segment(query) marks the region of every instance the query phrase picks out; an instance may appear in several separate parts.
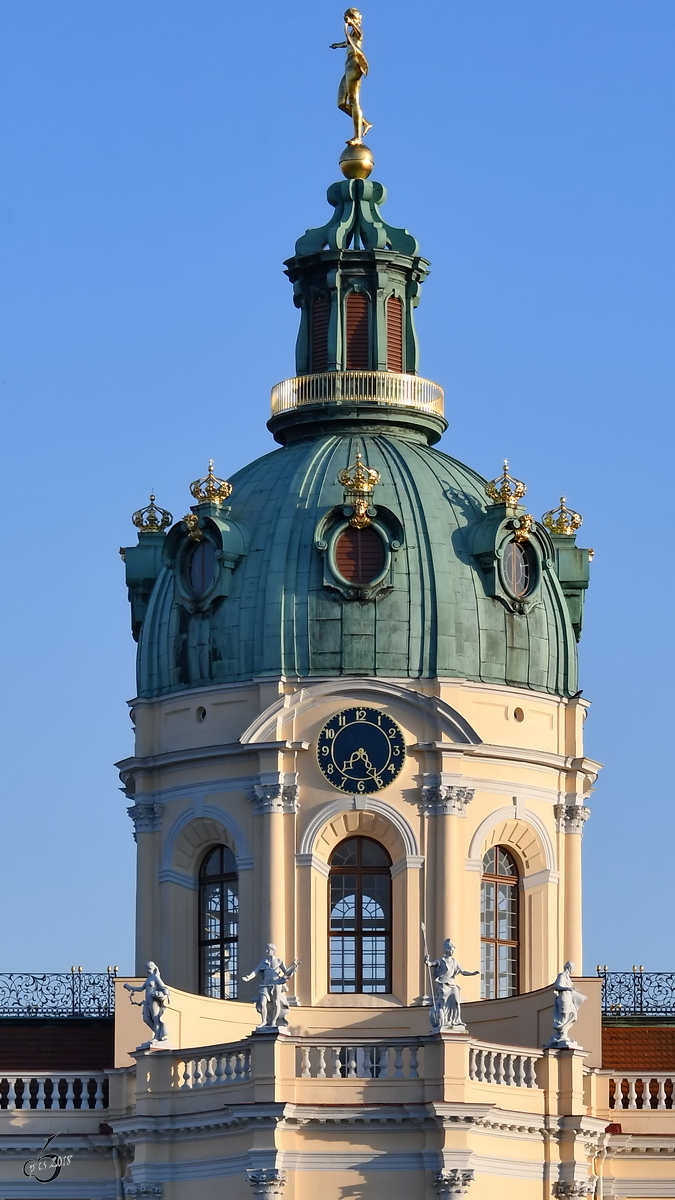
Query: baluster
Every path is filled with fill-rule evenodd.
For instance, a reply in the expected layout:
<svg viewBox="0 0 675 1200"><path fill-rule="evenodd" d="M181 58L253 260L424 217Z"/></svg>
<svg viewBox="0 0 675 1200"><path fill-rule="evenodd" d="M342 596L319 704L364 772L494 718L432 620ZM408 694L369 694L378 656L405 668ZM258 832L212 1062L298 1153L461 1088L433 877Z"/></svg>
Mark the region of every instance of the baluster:
<svg viewBox="0 0 675 1200"><path fill-rule="evenodd" d="M628 1079L628 1109L636 1109L637 1107L636 1078L633 1076Z"/></svg>
<svg viewBox="0 0 675 1200"><path fill-rule="evenodd" d="M302 1046L301 1076L301 1077L306 1078L311 1077L310 1054L309 1046Z"/></svg>
<svg viewBox="0 0 675 1200"><path fill-rule="evenodd" d="M395 1049L394 1078L403 1078L403 1066L402 1047L398 1045Z"/></svg>
<svg viewBox="0 0 675 1200"><path fill-rule="evenodd" d="M481 1082L485 1082L486 1077L485 1064L485 1051L480 1049L477 1053L477 1081Z"/></svg>
<svg viewBox="0 0 675 1200"><path fill-rule="evenodd" d="M388 1078L389 1060L389 1051L386 1046L382 1046L380 1050L378 1062L378 1078Z"/></svg>
<svg viewBox="0 0 675 1200"><path fill-rule="evenodd" d="M356 1065L357 1067L355 1048L350 1046L347 1050L347 1078L357 1078Z"/></svg>
<svg viewBox="0 0 675 1200"><path fill-rule="evenodd" d="M94 1109L104 1109L104 1081L101 1077L94 1080L95 1086L95 1090L94 1094L95 1098Z"/></svg>
<svg viewBox="0 0 675 1200"><path fill-rule="evenodd" d="M235 1071L235 1081L240 1082L246 1078L247 1074L247 1054L244 1050L237 1052Z"/></svg>
<svg viewBox="0 0 675 1200"><path fill-rule="evenodd" d="M535 1088L536 1086L535 1059L528 1055L525 1060L525 1086L528 1088Z"/></svg>
<svg viewBox="0 0 675 1200"><path fill-rule="evenodd" d="M666 1105L665 1078L661 1076L658 1080L657 1107L659 1109L665 1109Z"/></svg>
<svg viewBox="0 0 675 1200"><path fill-rule="evenodd" d="M523 1056L518 1054L515 1058L515 1087L525 1087L525 1077Z"/></svg>
<svg viewBox="0 0 675 1200"><path fill-rule="evenodd" d="M373 1074L371 1055L371 1048L367 1046L363 1048L363 1064L362 1069L364 1078L371 1078Z"/></svg>
<svg viewBox="0 0 675 1200"><path fill-rule="evenodd" d="M234 1072L235 1056L230 1052L226 1052L223 1057L225 1062L224 1079L225 1084L229 1084L233 1080Z"/></svg>
<svg viewBox="0 0 675 1200"><path fill-rule="evenodd" d="M213 1086L216 1081L216 1075L212 1065L214 1060L211 1056L206 1061L206 1068L204 1084L209 1087Z"/></svg>
<svg viewBox="0 0 675 1200"><path fill-rule="evenodd" d="M66 1085L64 1098L65 1102L64 1106L66 1110L71 1110L75 1108L74 1099L74 1083L75 1077L71 1076L63 1077L63 1081Z"/></svg>
<svg viewBox="0 0 675 1200"><path fill-rule="evenodd" d="M485 1080L488 1084L494 1082L494 1055L492 1051L487 1051L485 1055Z"/></svg>
<svg viewBox="0 0 675 1200"><path fill-rule="evenodd" d="M216 1057L215 1076L214 1081L214 1086L219 1086L223 1084L224 1079L223 1079L225 1071L226 1055L220 1052Z"/></svg>
<svg viewBox="0 0 675 1200"><path fill-rule="evenodd" d="M341 1078L341 1068L340 1047L331 1047L332 1059L332 1078Z"/></svg>
<svg viewBox="0 0 675 1200"><path fill-rule="evenodd" d="M418 1069L419 1065L418 1058L419 1046L412 1046L410 1050L409 1077L415 1079L419 1078L419 1073Z"/></svg>
<svg viewBox="0 0 675 1200"><path fill-rule="evenodd" d="M476 1064L477 1052L472 1046L470 1049L469 1062L469 1076L470 1080L475 1081L477 1078Z"/></svg>
<svg viewBox="0 0 675 1200"><path fill-rule="evenodd" d="M13 1076L8 1079L7 1109L16 1109L16 1082Z"/></svg>
<svg viewBox="0 0 675 1200"><path fill-rule="evenodd" d="M200 1058L195 1063L195 1069L194 1088L203 1088L205 1081L205 1060Z"/></svg>
<svg viewBox="0 0 675 1200"><path fill-rule="evenodd" d="M89 1078L81 1078L80 1103L80 1110L89 1110Z"/></svg>
<svg viewBox="0 0 675 1200"><path fill-rule="evenodd" d="M317 1067L316 1078L326 1078L326 1050L325 1046L319 1046L317 1049Z"/></svg>
<svg viewBox="0 0 675 1200"><path fill-rule="evenodd" d="M51 1105L52 1110L60 1110L61 1104L60 1105L61 1098L60 1079L57 1077L52 1077L52 1082Z"/></svg>
<svg viewBox="0 0 675 1200"><path fill-rule="evenodd" d="M502 1053L498 1052L494 1056L494 1080L496 1084L503 1084L503 1057Z"/></svg>
<svg viewBox="0 0 675 1200"><path fill-rule="evenodd" d="M42 1110L46 1109L45 1098L45 1085L46 1081L45 1077L36 1077L35 1080L36 1085L37 1085L34 1098L35 1102L35 1108Z"/></svg>
<svg viewBox="0 0 675 1200"><path fill-rule="evenodd" d="M504 1081L506 1086L514 1086L514 1057L511 1053L504 1056L505 1066L505 1074Z"/></svg>

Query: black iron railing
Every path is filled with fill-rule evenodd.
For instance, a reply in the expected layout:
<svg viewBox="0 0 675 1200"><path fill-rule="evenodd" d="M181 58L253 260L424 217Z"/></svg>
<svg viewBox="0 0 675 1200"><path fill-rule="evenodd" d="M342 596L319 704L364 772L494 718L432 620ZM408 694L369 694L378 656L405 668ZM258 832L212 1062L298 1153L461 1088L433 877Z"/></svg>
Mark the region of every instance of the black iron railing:
<svg viewBox="0 0 675 1200"><path fill-rule="evenodd" d="M602 967L598 966L596 971L602 980L602 1008L603 1016L613 1017L630 1016L652 1016L656 1017L675 1016L675 972L645 972L642 967L633 967L632 971L609 971L606 966Z"/></svg>
<svg viewBox="0 0 675 1200"><path fill-rule="evenodd" d="M0 1017L97 1017L112 1016L114 1012L114 983L118 968L108 968L106 972L95 973L85 972L80 968L72 968L70 973L0 973Z"/></svg>

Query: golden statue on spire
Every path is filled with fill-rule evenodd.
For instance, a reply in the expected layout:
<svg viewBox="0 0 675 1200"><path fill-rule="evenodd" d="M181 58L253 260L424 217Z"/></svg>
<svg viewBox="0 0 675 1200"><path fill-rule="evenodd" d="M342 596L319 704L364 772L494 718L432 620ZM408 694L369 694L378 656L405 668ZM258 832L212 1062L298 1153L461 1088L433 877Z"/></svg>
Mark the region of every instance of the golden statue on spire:
<svg viewBox="0 0 675 1200"><path fill-rule="evenodd" d="M347 52L344 74L339 85L337 106L353 119L354 136L347 141L347 147L340 159L340 166L346 178L367 178L373 167L372 153L363 145L363 139L373 126L365 119L360 102L360 90L362 79L368 72L368 63L362 48L362 14L355 8L348 8L344 15L345 41L331 44L330 49L345 48Z"/></svg>

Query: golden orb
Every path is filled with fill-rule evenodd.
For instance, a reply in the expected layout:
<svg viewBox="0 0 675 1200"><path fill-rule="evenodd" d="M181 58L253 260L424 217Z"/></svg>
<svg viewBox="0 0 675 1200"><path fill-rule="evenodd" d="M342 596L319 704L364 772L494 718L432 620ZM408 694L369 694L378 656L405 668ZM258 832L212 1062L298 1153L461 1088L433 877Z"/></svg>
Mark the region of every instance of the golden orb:
<svg viewBox="0 0 675 1200"><path fill-rule="evenodd" d="M373 156L369 148L362 144L348 143L340 158L339 163L343 175L348 179L367 179L373 170L374 164Z"/></svg>

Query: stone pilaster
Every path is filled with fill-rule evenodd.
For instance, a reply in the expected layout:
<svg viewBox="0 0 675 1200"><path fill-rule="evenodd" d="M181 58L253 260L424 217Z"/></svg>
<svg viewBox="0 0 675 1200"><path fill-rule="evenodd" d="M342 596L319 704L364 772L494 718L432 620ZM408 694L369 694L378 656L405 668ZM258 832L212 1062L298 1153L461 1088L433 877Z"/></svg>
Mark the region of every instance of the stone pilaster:
<svg viewBox="0 0 675 1200"><path fill-rule="evenodd" d="M134 824L134 840L137 840L138 833L158 831L161 827L162 805L155 803L145 803L138 801L132 806L126 809Z"/></svg>
<svg viewBox="0 0 675 1200"><path fill-rule="evenodd" d="M555 804L554 812L559 832L567 834L579 834L583 835L585 823L591 814L590 808L575 804Z"/></svg>
<svg viewBox="0 0 675 1200"><path fill-rule="evenodd" d="M474 796L474 789L456 786L436 785L425 785L420 788L421 797L418 803L418 810L421 815L434 816L455 815L465 817L467 805L471 802Z"/></svg>
<svg viewBox="0 0 675 1200"><path fill-rule="evenodd" d="M260 1168L247 1171L248 1180L253 1189L253 1194L263 1200L276 1200L282 1196L283 1190L287 1182L287 1175L285 1171L274 1168Z"/></svg>
<svg viewBox="0 0 675 1200"><path fill-rule="evenodd" d="M266 813L298 813L298 784L284 785L280 783L255 785L248 793L248 799L254 804L254 811L256 815L262 815Z"/></svg>
<svg viewBox="0 0 675 1200"><path fill-rule="evenodd" d="M434 1176L437 1194L444 1200L449 1200L453 1198L466 1196L470 1185L474 1179L474 1170L454 1169L443 1169Z"/></svg>

